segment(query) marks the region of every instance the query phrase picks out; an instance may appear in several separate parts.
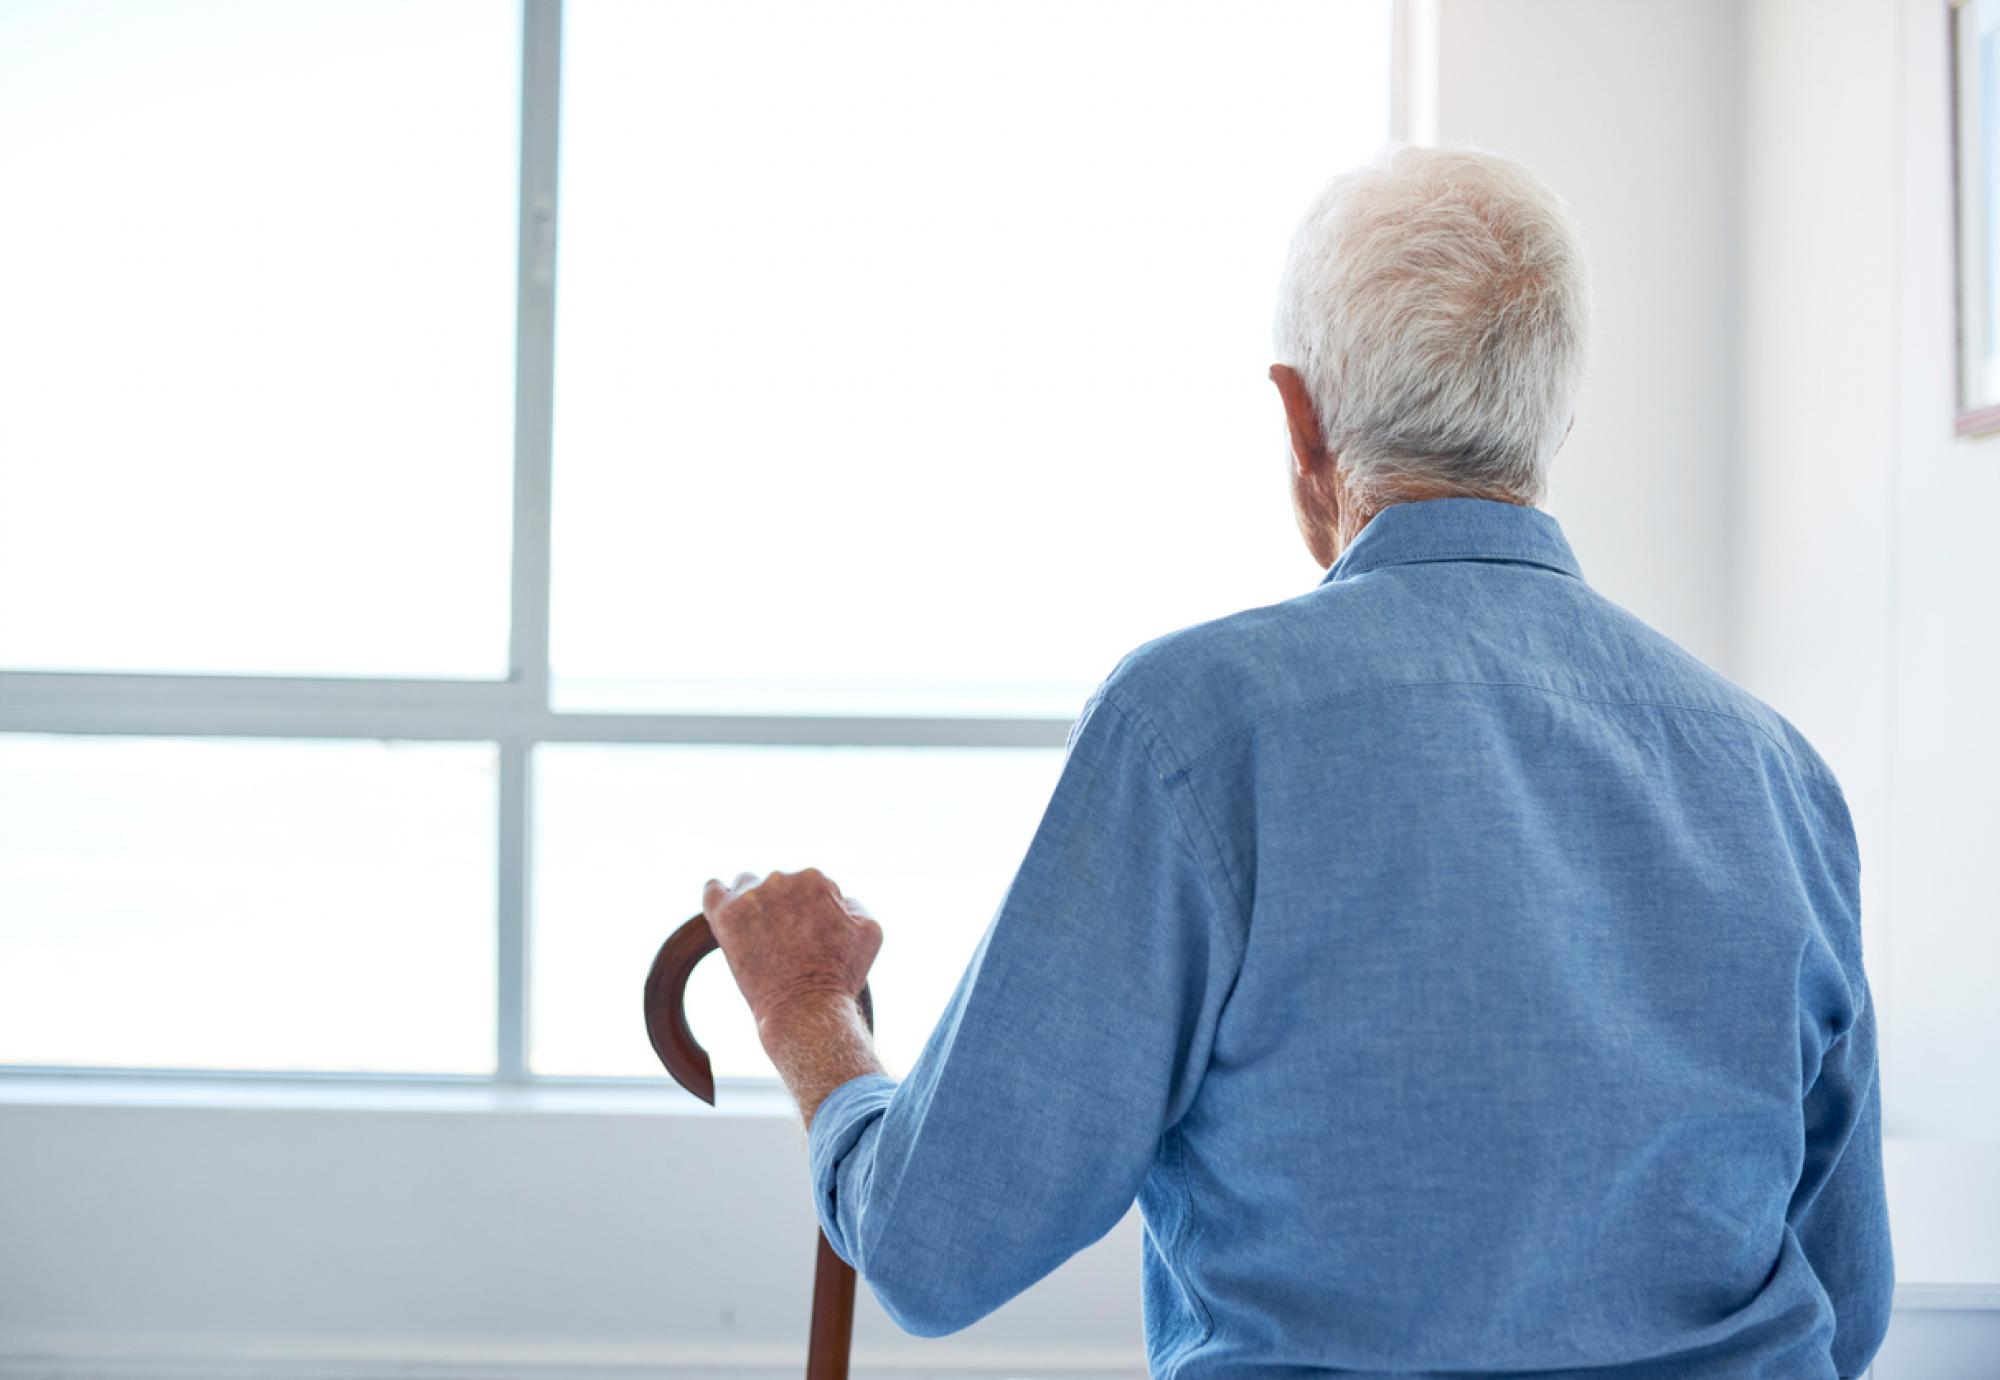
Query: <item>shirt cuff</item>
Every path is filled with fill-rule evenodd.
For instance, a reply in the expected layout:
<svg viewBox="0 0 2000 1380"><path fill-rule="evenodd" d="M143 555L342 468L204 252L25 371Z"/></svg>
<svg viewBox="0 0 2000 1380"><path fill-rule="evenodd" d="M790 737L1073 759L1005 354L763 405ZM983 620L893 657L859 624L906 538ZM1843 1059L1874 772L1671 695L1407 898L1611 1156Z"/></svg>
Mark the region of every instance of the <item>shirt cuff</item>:
<svg viewBox="0 0 2000 1380"><path fill-rule="evenodd" d="M855 1265L855 1253L847 1231L856 1226L858 1204L841 1202L842 1184L864 1188L872 1168L872 1140L866 1152L870 1163L855 1167L845 1163L885 1110L898 1083L883 1073L857 1075L829 1092L816 1110L808 1131L807 1155L816 1211L822 1231L837 1254L850 1265ZM845 1205L846 1228L841 1224Z"/></svg>

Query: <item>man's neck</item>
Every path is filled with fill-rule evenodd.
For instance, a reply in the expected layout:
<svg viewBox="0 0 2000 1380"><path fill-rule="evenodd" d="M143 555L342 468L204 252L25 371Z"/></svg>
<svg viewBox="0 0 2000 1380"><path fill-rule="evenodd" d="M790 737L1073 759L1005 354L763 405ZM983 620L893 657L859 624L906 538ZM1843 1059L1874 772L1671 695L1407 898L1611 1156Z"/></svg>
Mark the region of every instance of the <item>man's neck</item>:
<svg viewBox="0 0 2000 1380"><path fill-rule="evenodd" d="M1481 498L1530 506L1517 497L1505 494L1439 485L1412 485L1399 489L1386 498L1365 506L1342 499L1335 524L1336 554L1343 553L1373 517L1386 508L1400 504L1447 497L1466 497Z"/></svg>

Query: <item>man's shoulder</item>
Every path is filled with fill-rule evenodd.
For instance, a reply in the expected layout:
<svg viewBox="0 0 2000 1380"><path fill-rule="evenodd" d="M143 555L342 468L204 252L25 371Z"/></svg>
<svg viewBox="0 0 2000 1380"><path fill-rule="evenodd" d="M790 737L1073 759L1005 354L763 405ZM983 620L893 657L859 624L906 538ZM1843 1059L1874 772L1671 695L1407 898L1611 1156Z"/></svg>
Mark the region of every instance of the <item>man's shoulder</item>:
<svg viewBox="0 0 2000 1380"><path fill-rule="evenodd" d="M1838 793L1839 786L1832 769L1802 731L1776 707L1623 606L1597 596L1608 624L1644 656L1647 676L1657 685L1660 700L1683 707L1728 715L1758 729L1778 747L1800 776L1816 781Z"/></svg>
<svg viewBox="0 0 2000 1380"><path fill-rule="evenodd" d="M1185 764L1228 742L1243 740L1275 711L1372 690L1485 677L1517 686L1542 685L1552 694L1647 703L1735 718L1773 744L1798 775L1840 793L1832 770L1802 732L1777 709L1628 610L1581 585L1573 608L1543 611L1544 623L1570 619L1556 641L1523 647L1517 664L1498 672L1468 666L1524 629L1486 629L1476 638L1388 582L1353 581L1195 623L1150 639L1123 656L1097 691L1143 725L1169 763Z"/></svg>
<svg viewBox="0 0 2000 1380"><path fill-rule="evenodd" d="M1286 650L1306 617L1307 594L1278 602L1248 608L1169 631L1140 644L1122 657L1095 693L1137 720L1154 736L1168 760L1184 762L1219 740L1229 738L1255 719L1260 707L1283 695L1294 677L1297 658Z"/></svg>

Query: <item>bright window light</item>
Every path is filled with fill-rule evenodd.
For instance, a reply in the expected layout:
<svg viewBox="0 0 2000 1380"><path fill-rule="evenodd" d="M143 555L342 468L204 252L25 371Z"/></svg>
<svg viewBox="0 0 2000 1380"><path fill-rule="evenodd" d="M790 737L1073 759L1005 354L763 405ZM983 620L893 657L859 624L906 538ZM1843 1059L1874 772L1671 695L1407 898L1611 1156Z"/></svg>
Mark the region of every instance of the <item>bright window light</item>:
<svg viewBox="0 0 2000 1380"><path fill-rule="evenodd" d="M636 1077L662 1084L639 1014L646 964L711 876L819 866L872 907L887 934L872 980L884 1063L908 1069L1002 900L1058 780L1065 726L1126 651L1174 628L1308 592L1319 579L1291 515L1281 411L1266 374L1277 282L1296 219L1328 177L1371 156L1389 135L1389 0L728 0L13 0L0 6L0 245L14 273L0 319L0 1067L492 1078ZM689 1013L724 1079L771 1075L722 960L697 973Z"/></svg>
<svg viewBox="0 0 2000 1380"><path fill-rule="evenodd" d="M667 932L698 910L706 878L817 866L881 920L886 940L870 979L882 1058L901 1071L913 1062L1022 858L1060 770L1061 752L1049 749L552 746L537 752L530 1065L541 1074L656 1075L659 1068L643 1035L641 988L651 958ZM720 1078L775 1076L719 953L698 968L689 988L688 1018Z"/></svg>
<svg viewBox="0 0 2000 1380"><path fill-rule="evenodd" d="M556 394L553 668L561 707L734 712L1071 715L1124 651L1171 628L1305 592L1317 577L1291 519L1268 333L1283 256L1299 213L1328 176L1370 155L1388 135L1387 3L821 3L664 4L651 0L572 0L565 43Z"/></svg>
<svg viewBox="0 0 2000 1380"><path fill-rule="evenodd" d="M518 13L491 0L291 0L270 4L10 0L0 8L0 162L8 181L0 244L9 269L0 333L0 663L13 669L492 677L506 674L520 42Z"/></svg>
<svg viewBox="0 0 2000 1380"><path fill-rule="evenodd" d="M0 736L0 1064L218 1069L490 1073L494 1046L494 754L489 745Z"/></svg>

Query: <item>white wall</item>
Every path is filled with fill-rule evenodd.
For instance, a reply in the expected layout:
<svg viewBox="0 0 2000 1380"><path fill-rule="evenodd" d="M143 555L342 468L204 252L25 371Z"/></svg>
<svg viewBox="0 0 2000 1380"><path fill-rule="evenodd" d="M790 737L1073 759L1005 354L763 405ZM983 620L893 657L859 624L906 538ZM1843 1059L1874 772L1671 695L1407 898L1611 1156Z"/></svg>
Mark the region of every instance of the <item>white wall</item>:
<svg viewBox="0 0 2000 1380"><path fill-rule="evenodd" d="M1936 0L1759 0L1750 10L1743 206L1742 568L1739 679L1791 717L1829 760L1850 799L1862 851L1865 956L1881 1022L1881 1075L1900 1306L1874 1370L1877 1378L1991 1376L2000 1340L2000 1097L1994 1093L2000 1038L1990 997L2000 965L2000 885L1989 860L2000 809L2000 744L1991 727L2000 692L2000 550L1988 517L2000 495L2000 438L1963 442L1952 439L1953 332L1947 7ZM1909 1308L1921 1298L1960 1307Z"/></svg>
<svg viewBox="0 0 2000 1380"><path fill-rule="evenodd" d="M1885 1121L1890 1135L2000 1138L2000 1030L1990 1001L2000 969L2000 877L1990 859L2000 812L2000 536L2000 437L1953 439L1954 325L1946 7L1930 0L1767 0L1756 7L1749 49L1753 92L1746 166L1744 493L1750 541L1742 597L1742 678L1813 738L1845 785L1862 843L1866 953L1881 1014Z"/></svg>
<svg viewBox="0 0 2000 1380"><path fill-rule="evenodd" d="M1893 596L1888 875L1886 967L1894 1004L1883 1073L1892 1127L1904 1135L2000 1137L2000 1028L1993 998L2000 985L2000 878L1992 859L2000 817L2000 555L2000 436L1958 441L1952 433L1954 337L1950 162L1945 144L1931 135L1948 120L1943 7L1905 0L1901 7L1899 173L1893 194L1901 211L1895 283L1902 312L1897 333Z"/></svg>
<svg viewBox="0 0 2000 1380"><path fill-rule="evenodd" d="M1865 955L1874 988L1884 988L1888 689L1896 324L1895 243L1896 11L1883 3L1794 1L1753 6L1749 40L1750 93L1744 174L1747 233L1743 244L1744 386L1741 494L1746 542L1739 606L1742 680L1793 720L1829 760L1848 797L1861 848ZM1889 992L1876 990L1882 1013L1889 1011Z"/></svg>
<svg viewBox="0 0 2000 1380"><path fill-rule="evenodd" d="M1738 422L1736 261L1742 6L1735 0L1440 0L1437 138L1519 157L1570 203L1588 244L1598 309L1598 351L1573 431L1554 465L1548 509L1563 523L1586 580L1727 674L1734 665L1732 606L1738 544L1730 515Z"/></svg>
<svg viewBox="0 0 2000 1380"><path fill-rule="evenodd" d="M1987 1089L1996 1051L1970 1000L1991 979L1997 894L1975 821L1995 819L1996 746L1978 714L1995 696L2000 547L1983 531L2000 479L1999 444L1949 441L1948 283L1934 119L1941 89L1938 0L1441 0L1438 135L1522 156L1572 201L1593 244L1602 324L1599 363L1551 498L1591 582L1777 704L1824 749L1855 800L1863 835L1871 962L1884 993L1886 1081L1896 1130L1969 1134L1993 1104L1918 1089ZM532 1374L539 1363L595 1374L792 1374L802 1347L812 1232L795 1123L781 1112L677 1113L581 1095L532 1105L474 1097L302 1095L292 1107L251 1105L225 1090L150 1107L91 1105L118 1094L0 1087L0 1374ZM1911 1140L1889 1148L1900 1279L1899 1314L1877 1380L1949 1380L1993 1353L1988 1315L1944 1305L1991 1303L2000 1202L1994 1146ZM1138 1374L1137 1218L984 1324L943 1342L903 1338L863 1294L856 1352L878 1370Z"/></svg>

